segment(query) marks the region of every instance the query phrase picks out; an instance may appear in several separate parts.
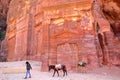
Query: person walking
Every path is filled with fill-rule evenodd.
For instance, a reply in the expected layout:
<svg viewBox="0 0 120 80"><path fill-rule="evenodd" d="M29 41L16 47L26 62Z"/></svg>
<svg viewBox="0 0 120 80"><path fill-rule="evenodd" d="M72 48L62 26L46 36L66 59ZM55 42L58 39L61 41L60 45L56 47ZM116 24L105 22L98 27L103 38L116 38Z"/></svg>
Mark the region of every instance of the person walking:
<svg viewBox="0 0 120 80"><path fill-rule="evenodd" d="M31 74L30 71L32 68L29 62L26 62L26 75L24 79L28 79L27 78L29 74L29 78L31 78Z"/></svg>

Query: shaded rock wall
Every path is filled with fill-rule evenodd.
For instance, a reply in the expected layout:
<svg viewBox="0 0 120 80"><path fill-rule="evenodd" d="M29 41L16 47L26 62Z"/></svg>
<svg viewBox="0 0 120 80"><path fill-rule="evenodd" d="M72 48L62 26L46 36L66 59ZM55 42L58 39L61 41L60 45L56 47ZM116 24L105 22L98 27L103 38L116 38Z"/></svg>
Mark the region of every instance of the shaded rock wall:
<svg viewBox="0 0 120 80"><path fill-rule="evenodd" d="M111 29L113 33L105 33L106 38L106 42L108 46L110 57L110 61L112 64L119 65L120 59L119 60L120 56L120 51L119 53L120 46L120 14L119 16L120 12L120 1L118 0L103 0L102 7L103 12L106 18L109 22L111 26Z"/></svg>
<svg viewBox="0 0 120 80"><path fill-rule="evenodd" d="M0 35L1 33L1 32L6 30L6 22L7 14L9 6L9 4L11 0L0 0Z"/></svg>
<svg viewBox="0 0 120 80"><path fill-rule="evenodd" d="M9 4L11 0L0 0L0 61L6 61L6 58L7 58L7 52L6 49L7 49L7 46L6 46L6 40L3 40L5 38L6 28L7 27L7 24L6 24L7 12L8 12ZM3 40L3 41L2 40Z"/></svg>
<svg viewBox="0 0 120 80"><path fill-rule="evenodd" d="M120 33L120 14L119 16L120 12L120 1L118 0L103 0L103 2L102 6L103 12L105 16L109 21L113 30L114 34L117 36L115 37L120 37L119 35Z"/></svg>

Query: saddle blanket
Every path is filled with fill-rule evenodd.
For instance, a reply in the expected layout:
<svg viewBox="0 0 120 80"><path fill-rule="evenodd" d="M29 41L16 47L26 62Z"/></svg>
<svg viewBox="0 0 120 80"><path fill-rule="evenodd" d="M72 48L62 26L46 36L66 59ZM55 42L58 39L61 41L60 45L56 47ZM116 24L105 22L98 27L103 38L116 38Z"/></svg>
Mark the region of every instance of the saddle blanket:
<svg viewBox="0 0 120 80"><path fill-rule="evenodd" d="M55 67L57 69L61 69L62 64L61 66L61 64L56 64Z"/></svg>

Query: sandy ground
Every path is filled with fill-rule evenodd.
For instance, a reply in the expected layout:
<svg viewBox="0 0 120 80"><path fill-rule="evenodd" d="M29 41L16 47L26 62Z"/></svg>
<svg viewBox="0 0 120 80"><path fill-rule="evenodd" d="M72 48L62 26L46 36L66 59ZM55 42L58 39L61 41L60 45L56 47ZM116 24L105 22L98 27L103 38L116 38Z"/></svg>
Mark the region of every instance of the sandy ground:
<svg viewBox="0 0 120 80"><path fill-rule="evenodd" d="M63 74L60 70L60 76L59 78L56 74L55 77L52 77L53 72L41 72L40 69L40 64L42 63L34 61L30 61L31 64L33 68L31 72L32 76L32 78L25 79L28 80L120 80L120 68L116 67L110 67L112 68L104 67L100 68L92 70L93 71L89 71L85 73L75 72L77 73L69 72L68 71L68 75L64 77L61 75ZM24 79L25 73L15 73L3 74L3 69L8 68L25 68L25 61L20 61L16 62L6 62L0 63L0 80L26 80Z"/></svg>

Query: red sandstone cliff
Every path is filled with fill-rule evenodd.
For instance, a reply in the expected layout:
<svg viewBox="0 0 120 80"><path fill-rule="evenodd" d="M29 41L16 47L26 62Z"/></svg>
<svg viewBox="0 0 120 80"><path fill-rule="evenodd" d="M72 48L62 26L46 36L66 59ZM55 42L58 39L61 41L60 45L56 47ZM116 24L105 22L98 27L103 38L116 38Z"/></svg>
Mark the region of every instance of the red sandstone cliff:
<svg viewBox="0 0 120 80"><path fill-rule="evenodd" d="M48 64L52 64L62 62L64 61L64 64L68 64L66 65L71 67L69 67L70 71L71 69L76 70L76 65L78 61L82 61L82 60L86 62L91 66L88 67L93 67L110 64L113 65L120 65L120 15L119 17L120 11L120 1L118 0L98 0L101 2L93 2L89 0L82 1L76 0L72 0L69 2L65 0L54 0L49 2L48 0L40 1L42 0L25 0L27 1L19 0L12 0L10 5L9 6L9 10L7 16L7 33L6 37L7 41L7 52L3 54L9 53L7 54L7 59L8 61L19 60L29 59L36 60L40 60L44 63L43 66L47 65L48 62ZM3 7L2 10L3 8L4 17L6 17L6 13L4 13L8 8L7 9ZM8 4L10 0L0 0L8 2L3 4L9 5ZM65 60L66 58L68 61L67 63ZM70 60L73 59L72 61Z"/></svg>

